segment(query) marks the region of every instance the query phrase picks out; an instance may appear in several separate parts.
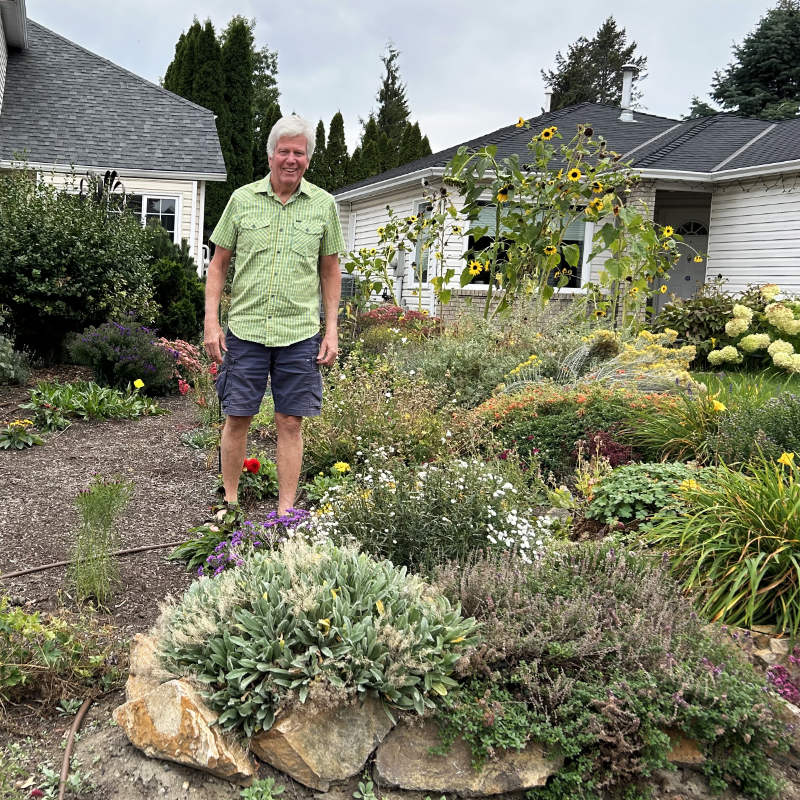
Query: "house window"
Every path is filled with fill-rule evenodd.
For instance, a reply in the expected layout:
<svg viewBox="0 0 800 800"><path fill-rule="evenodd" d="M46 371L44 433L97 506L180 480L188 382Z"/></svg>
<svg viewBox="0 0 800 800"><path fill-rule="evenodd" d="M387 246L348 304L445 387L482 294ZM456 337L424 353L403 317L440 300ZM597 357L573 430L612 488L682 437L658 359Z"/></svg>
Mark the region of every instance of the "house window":
<svg viewBox="0 0 800 800"><path fill-rule="evenodd" d="M164 197L145 194L128 194L125 199L125 209L139 218L143 226L149 224L157 224L162 226L170 235L174 242L179 243L177 220L179 203L176 197Z"/></svg>
<svg viewBox="0 0 800 800"><path fill-rule="evenodd" d="M708 236L708 228L701 222L693 220L689 220L678 227L676 232L682 236L693 235L704 236Z"/></svg>
<svg viewBox="0 0 800 800"><path fill-rule="evenodd" d="M563 256L560 264L547 279L551 286L557 284L563 271L567 271L570 280L562 288L579 289L588 279L588 249L586 243L591 243L593 228L592 224L579 219L571 222L564 233L563 244L574 244L579 247L580 253L577 267L571 267ZM480 210L476 222L478 226L488 228L488 233L476 240L470 235L468 242L467 258L480 260L481 253L487 251L494 243L494 231L496 224L496 205L487 203ZM506 262L508 246L506 240L501 240L498 256L498 271L502 273L502 265ZM489 284L489 271L484 271L472 278L471 285ZM555 272L560 272L557 278Z"/></svg>

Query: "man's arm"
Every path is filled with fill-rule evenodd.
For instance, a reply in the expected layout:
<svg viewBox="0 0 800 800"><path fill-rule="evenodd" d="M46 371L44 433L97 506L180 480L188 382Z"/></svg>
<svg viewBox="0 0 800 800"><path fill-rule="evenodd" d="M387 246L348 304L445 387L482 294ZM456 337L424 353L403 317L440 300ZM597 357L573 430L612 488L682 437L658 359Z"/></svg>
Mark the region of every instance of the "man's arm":
<svg viewBox="0 0 800 800"><path fill-rule="evenodd" d="M329 366L335 362L338 352L338 315L341 292L341 271L339 265L338 253L321 256L319 265L322 300L325 318L325 333L321 343L317 360L320 365Z"/></svg>
<svg viewBox="0 0 800 800"><path fill-rule="evenodd" d="M217 245L206 275L205 302L204 345L210 358L217 363L222 363L222 353L227 350L225 343L225 337L219 322L219 306L233 251Z"/></svg>

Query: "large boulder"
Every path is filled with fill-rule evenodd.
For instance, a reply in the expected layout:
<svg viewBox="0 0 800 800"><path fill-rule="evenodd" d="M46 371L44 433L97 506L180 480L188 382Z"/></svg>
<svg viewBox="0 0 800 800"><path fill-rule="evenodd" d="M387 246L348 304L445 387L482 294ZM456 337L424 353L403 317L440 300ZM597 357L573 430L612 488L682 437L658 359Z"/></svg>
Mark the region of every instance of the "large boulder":
<svg viewBox="0 0 800 800"><path fill-rule="evenodd" d="M156 643L152 637L140 633L135 635L132 641L130 653L129 676L125 686L126 700L130 701L140 698L165 682L171 680L175 677L161 667L158 659Z"/></svg>
<svg viewBox="0 0 800 800"><path fill-rule="evenodd" d="M379 700L369 697L363 702L320 712L304 706L299 706L278 719L269 730L258 734L251 739L250 748L257 757L312 789L327 792L331 781L345 780L358 773L364 766L368 757L391 729L392 724Z"/></svg>
<svg viewBox="0 0 800 800"><path fill-rule="evenodd" d="M563 756L546 756L543 747L532 741L521 751L503 751L494 759L488 760L479 772L472 768L469 746L461 739L456 739L446 756L432 755L430 749L440 744L437 725L427 720L421 727L400 723L378 748L375 764L375 776L380 785L407 790L450 794L454 793L466 797L478 797L525 790L546 784L548 778L557 772L563 763Z"/></svg>
<svg viewBox="0 0 800 800"><path fill-rule="evenodd" d="M217 715L205 706L197 691L187 681L176 679L161 684L147 693L118 707L113 714L114 720L124 731L133 745L150 757L165 759L206 771L237 784L246 786L252 783L256 768L240 745L215 724Z"/></svg>

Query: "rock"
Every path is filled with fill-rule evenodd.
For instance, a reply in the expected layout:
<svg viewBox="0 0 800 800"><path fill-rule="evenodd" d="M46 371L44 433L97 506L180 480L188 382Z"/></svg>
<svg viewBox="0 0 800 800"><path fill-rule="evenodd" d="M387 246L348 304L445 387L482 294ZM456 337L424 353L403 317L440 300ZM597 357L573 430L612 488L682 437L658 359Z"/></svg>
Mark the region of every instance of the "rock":
<svg viewBox="0 0 800 800"><path fill-rule="evenodd" d="M763 649L754 650L752 654L756 661L768 666L775 664L779 659L778 654L767 648L761 648Z"/></svg>
<svg viewBox="0 0 800 800"><path fill-rule="evenodd" d="M681 731L674 729L668 729L664 731L669 735L671 747L666 759L675 764L682 765L695 765L704 763L706 758L696 741L684 735Z"/></svg>
<svg viewBox="0 0 800 800"><path fill-rule="evenodd" d="M774 750L770 753L775 758L791 765L796 768L800 768L800 708L783 699L780 704L779 718L786 724L786 731L789 741L789 750L783 752Z"/></svg>
<svg viewBox="0 0 800 800"><path fill-rule="evenodd" d="M789 639L781 638L771 638L769 644L769 649L780 658L788 656L791 651Z"/></svg>
<svg viewBox="0 0 800 800"><path fill-rule="evenodd" d="M455 741L446 756L431 755L429 749L440 744L437 725L427 720L422 727L412 727L404 723L399 724L378 748L375 763L375 779L382 785L406 790L457 794L464 797L478 797L518 791L545 785L549 776L557 772L563 763L563 757L545 757L543 746L531 741L522 751L502 751L497 758L487 761L479 772L471 766L471 754L468 746L461 738Z"/></svg>
<svg viewBox="0 0 800 800"><path fill-rule="evenodd" d="M392 724L379 700L369 696L364 702L325 711L317 711L301 706L278 719L270 730L258 734L251 739L250 748L257 757L312 789L327 792L331 781L345 780L361 770L370 754L392 728Z"/></svg>
<svg viewBox="0 0 800 800"><path fill-rule="evenodd" d="M126 700L130 701L138 699L161 684L171 680L176 677L160 667L157 655L157 647L153 638L147 635L139 633L134 636L131 645L129 671L129 677L126 683Z"/></svg>
<svg viewBox="0 0 800 800"><path fill-rule="evenodd" d="M255 767L241 746L230 736L223 733L215 723L217 716L205 706L196 690L185 681L176 679L161 684L143 696L119 706L113 713L114 720L124 731L133 745L150 757L165 759L206 771L237 784L246 786L251 783L255 774Z"/></svg>

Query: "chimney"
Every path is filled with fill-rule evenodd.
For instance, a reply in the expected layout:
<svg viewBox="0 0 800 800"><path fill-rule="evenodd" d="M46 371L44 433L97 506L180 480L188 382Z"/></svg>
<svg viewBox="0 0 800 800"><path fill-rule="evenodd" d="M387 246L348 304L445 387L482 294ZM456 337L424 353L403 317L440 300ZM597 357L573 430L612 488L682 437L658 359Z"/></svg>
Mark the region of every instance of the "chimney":
<svg viewBox="0 0 800 800"><path fill-rule="evenodd" d="M635 122L632 109L632 93L633 81L639 71L635 65L631 64L622 65L623 77L623 81L622 92L620 121L629 122Z"/></svg>
<svg viewBox="0 0 800 800"><path fill-rule="evenodd" d="M553 91L548 89L544 93L545 100L543 110L543 112L548 113L551 109L552 103L552 99Z"/></svg>

